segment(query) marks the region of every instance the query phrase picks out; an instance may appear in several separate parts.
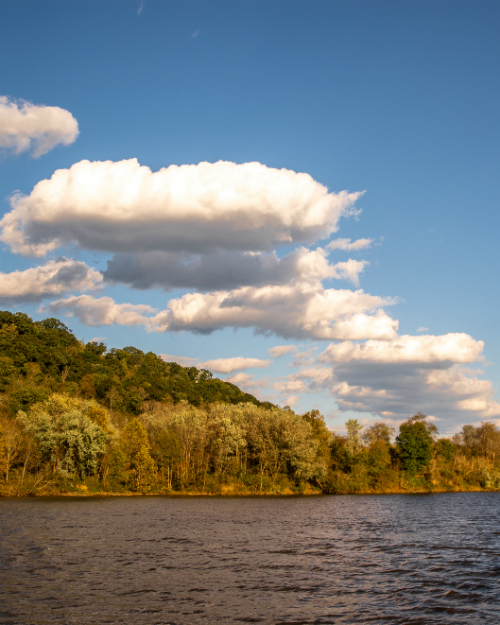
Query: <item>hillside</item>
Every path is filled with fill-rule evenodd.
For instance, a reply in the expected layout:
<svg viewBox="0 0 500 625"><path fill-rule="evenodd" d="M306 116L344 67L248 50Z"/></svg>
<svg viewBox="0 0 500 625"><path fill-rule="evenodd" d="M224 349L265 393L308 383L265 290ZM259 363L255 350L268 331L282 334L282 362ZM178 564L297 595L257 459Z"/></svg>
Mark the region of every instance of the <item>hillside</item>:
<svg viewBox="0 0 500 625"><path fill-rule="evenodd" d="M44 400L53 392L64 393L86 399L95 399L103 406L126 415L137 415L144 411L149 402L176 404L183 400L194 406L219 402L231 404L250 403L267 408L272 406L266 402L262 403L236 386L213 377L211 372L164 361L152 352L145 353L134 347L107 350L105 344L92 342L83 345L62 322L52 317L36 323L23 313L13 313L0 311L0 393L3 393L1 411L14 417L19 409L27 409L36 402Z"/></svg>

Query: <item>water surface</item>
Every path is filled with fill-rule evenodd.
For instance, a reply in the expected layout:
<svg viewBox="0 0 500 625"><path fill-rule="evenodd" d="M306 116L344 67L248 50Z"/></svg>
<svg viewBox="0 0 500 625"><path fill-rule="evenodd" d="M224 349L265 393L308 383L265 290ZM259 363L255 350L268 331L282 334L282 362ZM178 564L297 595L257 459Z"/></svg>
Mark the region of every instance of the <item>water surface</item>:
<svg viewBox="0 0 500 625"><path fill-rule="evenodd" d="M308 624L368 623L377 624L500 623L500 493L456 493L433 495L348 496L261 498L61 498L0 500L0 623L18 625L123 623L130 625L221 623Z"/></svg>

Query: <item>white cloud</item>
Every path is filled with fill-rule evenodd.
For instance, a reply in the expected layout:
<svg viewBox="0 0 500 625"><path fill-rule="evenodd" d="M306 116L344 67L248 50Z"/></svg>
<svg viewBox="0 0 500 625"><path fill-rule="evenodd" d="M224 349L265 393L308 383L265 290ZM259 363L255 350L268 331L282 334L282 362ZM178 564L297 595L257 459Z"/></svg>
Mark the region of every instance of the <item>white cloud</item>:
<svg viewBox="0 0 500 625"><path fill-rule="evenodd" d="M157 310L148 305L119 304L115 303L113 299L109 297L94 298L87 295L81 295L55 301L48 305L47 309L53 313L65 312L69 316L74 316L78 318L81 323L91 327L117 324L127 326L144 325L148 326L153 322L151 317L146 317L145 314L153 314Z"/></svg>
<svg viewBox="0 0 500 625"><path fill-rule="evenodd" d="M333 278L345 280L352 282L355 286L359 286L359 274L363 271L365 266L370 264L366 261L358 261L350 259L345 262L340 262L332 266L332 270L331 277Z"/></svg>
<svg viewBox="0 0 500 625"><path fill-rule="evenodd" d="M102 325L112 322L127 325L127 319L131 320L131 325L144 324L149 331L188 331L207 334L226 327L240 328L253 327L257 332L272 333L287 338L291 337L340 340L356 340L370 338L389 340L396 336L398 322L387 315L380 307L393 304L394 300L366 294L362 290L352 291L347 290L323 289L321 283L298 282L280 286L273 286L258 288L248 287L228 292L222 291L205 294L191 293L169 301L167 309L152 316L143 316L139 312L151 313L156 312L150 306L118 305L109 297L94 299L88 296L74 297L54 302L50 309L73 313L86 325ZM121 316L117 310L134 310L134 314Z"/></svg>
<svg viewBox="0 0 500 625"><path fill-rule="evenodd" d="M18 302L39 301L44 298L56 296L69 291L84 291L97 289L102 286L102 274L88 267L84 262L62 258L58 260L52 260L42 266L5 273L0 272L0 301L9 302Z"/></svg>
<svg viewBox="0 0 500 625"><path fill-rule="evenodd" d="M318 359L324 365L303 367L297 372L276 380L272 387L281 394L327 392L331 394L341 411L350 411L381 416L388 419L396 427L410 415L421 411L437 421L442 434L452 434L460 424L500 417L500 403L494 399L494 389L491 381L479 379L483 372L467 368L465 364L483 360L482 351L483 343L463 334L450 334L445 336L427 337L403 337L390 341L369 341L357 344L347 342L329 346ZM373 344L377 345L378 349L373 349Z"/></svg>
<svg viewBox="0 0 500 625"><path fill-rule="evenodd" d="M40 256L62 245L74 242L82 247L111 252L134 252L155 250L198 253L220 249L246 251L267 251L280 244L296 242L311 242L328 236L337 229L339 218L353 213L353 204L361 193L333 193L307 174L271 168L259 163L234 164L229 162L205 163L169 167L154 172L132 159L119 162L96 162L82 161L67 169L56 170L51 179L39 182L28 197L18 194L11 197L12 210L1 220L2 233L1 240L11 246L12 250L27 255Z"/></svg>
<svg viewBox="0 0 500 625"><path fill-rule="evenodd" d="M7 149L17 154L31 150L33 158L39 157L52 149L59 144L68 145L74 142L79 134L77 121L69 111L58 107L37 105L24 101L16 101L4 96L0 96L0 149Z"/></svg>
<svg viewBox="0 0 500 625"><path fill-rule="evenodd" d="M269 384L268 378L260 379L255 379L255 376L252 374L242 373L238 373L224 380L233 384L237 386L246 392L255 392L255 389L267 388Z"/></svg>
<svg viewBox="0 0 500 625"><path fill-rule="evenodd" d="M405 335L385 341L375 340L369 340L361 344L356 344L351 341L347 341L337 344L330 344L319 359L324 362L368 362L372 363L424 365L430 363L470 363L481 359L481 355L484 345L484 341L477 341L465 333L451 333L446 335L436 336L413 336Z"/></svg>
<svg viewBox="0 0 500 625"><path fill-rule="evenodd" d="M161 358L166 362L174 362L182 366L186 367L193 366L197 362L196 358L182 356L178 356L174 355L161 353L159 356Z"/></svg>
<svg viewBox="0 0 500 625"><path fill-rule="evenodd" d="M157 316L158 330L171 331L187 330L199 333L207 333L226 327L242 328L251 327L262 333L271 333L284 337L342 340L355 340L367 338L390 339L396 335L398 323L387 315L380 307L392 304L392 300L366 294L361 290L356 291L325 289L319 284L298 282L280 286L271 286L259 288L247 287L228 292L222 291L205 294L189 293L180 298L170 300L167 310Z"/></svg>
<svg viewBox="0 0 500 625"><path fill-rule="evenodd" d="M311 348L311 349L296 353L293 360L289 366L292 367L296 367L313 364L314 362L314 358L312 355L315 348Z"/></svg>
<svg viewBox="0 0 500 625"><path fill-rule="evenodd" d="M293 407L298 401L300 398L301 397L297 395L293 395L289 397L288 397L285 402L285 405L288 405L289 407Z"/></svg>
<svg viewBox="0 0 500 625"><path fill-rule="evenodd" d="M291 352L293 352L297 350L297 346L293 345L284 345L282 346L276 346L269 349L268 352L273 358L276 358Z"/></svg>
<svg viewBox="0 0 500 625"><path fill-rule="evenodd" d="M308 388L307 384L303 380L296 378L292 376L288 376L282 380L278 380L273 383L273 389L282 392L307 392Z"/></svg>
<svg viewBox="0 0 500 625"><path fill-rule="evenodd" d="M281 392L305 392L321 390L333 383L333 373L330 367L316 367L314 366L300 370L298 373L288 375L275 381L273 388Z"/></svg>
<svg viewBox="0 0 500 625"><path fill-rule="evenodd" d="M477 413L483 418L500 417L500 404L493 399L494 390L491 381L487 380L481 380L477 377L483 373L481 370L473 370L456 366L447 370L435 370L428 373L427 378L427 383L430 388L434 388L438 390L442 393L455 398L456 402L456 408L461 411L468 411Z"/></svg>
<svg viewBox="0 0 500 625"><path fill-rule="evenodd" d="M417 330L417 332L425 332L429 330L429 328L421 326Z"/></svg>
<svg viewBox="0 0 500 625"><path fill-rule="evenodd" d="M361 249L365 249L370 247L373 243L374 239L370 239L364 238L351 242L351 239L341 238L329 242L326 248L327 250L332 251L337 249L345 251L357 251Z"/></svg>
<svg viewBox="0 0 500 625"><path fill-rule="evenodd" d="M493 399L494 390L490 381L477 379L481 372L472 371L459 365L454 365L446 369L426 369L416 366L397 367L371 363L367 365L348 364L334 367L333 372L336 383L328 385L340 409L367 412L384 416L392 414L394 419L402 419L419 411L429 415L439 415L441 434L450 432L445 429L482 418L500 417L500 404Z"/></svg>
<svg viewBox="0 0 500 625"><path fill-rule="evenodd" d="M253 368L267 368L273 361L254 358L236 357L230 358L223 358L206 361L207 362L198 363L197 367L208 369L220 373L231 373L235 371Z"/></svg>
<svg viewBox="0 0 500 625"><path fill-rule="evenodd" d="M475 340L467 334L452 333L442 336L403 336L387 341L367 341L358 345L349 341L328 347L319 358L321 362L332 363L331 378L325 381L324 388L330 390L341 410L349 410L384 415L393 415L396 421L420 411L442 420L441 429L480 418L489 418L500 415L500 404L493 399L494 390L490 381L478 379L482 372L469 369L463 365L484 360L482 353L484 342ZM296 379L306 379L301 371Z"/></svg>

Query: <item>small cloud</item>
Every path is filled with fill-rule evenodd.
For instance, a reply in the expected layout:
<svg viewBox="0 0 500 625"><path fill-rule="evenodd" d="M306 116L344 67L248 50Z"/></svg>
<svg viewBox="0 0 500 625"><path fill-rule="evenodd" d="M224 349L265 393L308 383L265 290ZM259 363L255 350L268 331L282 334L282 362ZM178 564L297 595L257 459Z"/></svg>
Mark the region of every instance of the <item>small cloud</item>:
<svg viewBox="0 0 500 625"><path fill-rule="evenodd" d="M417 332L424 332L429 331L429 328L425 327L419 327L417 330Z"/></svg>
<svg viewBox="0 0 500 625"><path fill-rule="evenodd" d="M140 5L137 11L137 14L140 15L141 15L142 12L144 7L145 0L142 0Z"/></svg>
<svg viewBox="0 0 500 625"><path fill-rule="evenodd" d="M293 395L286 399L285 405L287 405L291 407L295 405L300 398L300 396L298 395Z"/></svg>
<svg viewBox="0 0 500 625"><path fill-rule="evenodd" d="M16 155L25 152L31 152L32 157L37 158L51 150L58 145L67 146L74 143L79 133L77 121L69 111L58 107L33 104L27 101L13 99L7 96L0 96L0 151L11 151Z"/></svg>
<svg viewBox="0 0 500 625"><path fill-rule="evenodd" d="M191 37L194 38L199 36L199 30L196 30L196 31L192 33Z"/></svg>
<svg viewBox="0 0 500 625"><path fill-rule="evenodd" d="M284 345L280 346L276 346L269 349L268 352L273 358L276 358L284 355L290 352L298 350L296 349L298 348L294 345Z"/></svg>
<svg viewBox="0 0 500 625"><path fill-rule="evenodd" d="M95 337L91 339L90 340L91 343L95 342L96 343L107 342L107 337Z"/></svg>
<svg viewBox="0 0 500 625"><path fill-rule="evenodd" d="M194 358L182 356L177 356L169 354L159 354L159 357L163 359L166 362L174 362L182 366L193 366L193 363L196 362L197 358Z"/></svg>
<svg viewBox="0 0 500 625"><path fill-rule="evenodd" d="M253 391L260 388L266 388L269 386L269 382L268 378L259 379L255 379L255 375L241 372L226 379L225 381L234 384L244 391Z"/></svg>
<svg viewBox="0 0 500 625"><path fill-rule="evenodd" d="M296 352L293 362L289 365L292 367L298 367L306 365L311 365L314 363L314 359L312 356L312 352L319 348L315 347L308 350L301 352Z"/></svg>
<svg viewBox="0 0 500 625"><path fill-rule="evenodd" d="M351 239L340 238L332 241L325 248L330 251L337 250L335 249L346 251L357 251L362 249L369 248L373 243L375 239L368 239L364 238L351 242Z"/></svg>

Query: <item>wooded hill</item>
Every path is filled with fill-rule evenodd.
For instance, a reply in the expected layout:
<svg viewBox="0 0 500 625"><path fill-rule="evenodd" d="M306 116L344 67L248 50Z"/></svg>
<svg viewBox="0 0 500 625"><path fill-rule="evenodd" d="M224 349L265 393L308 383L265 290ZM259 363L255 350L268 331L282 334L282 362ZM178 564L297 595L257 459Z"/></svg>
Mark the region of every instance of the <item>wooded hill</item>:
<svg viewBox="0 0 500 625"><path fill-rule="evenodd" d="M9 399L2 406L2 414L15 416L18 410L28 408L35 403L47 399L52 392L65 393L85 399L95 398L102 405L126 415L139 415L147 402L174 403L184 400L194 406L218 402L233 404L248 402L260 406L270 408L272 404L259 402L255 397L242 391L236 386L213 377L211 372L164 361L152 352L145 353L134 347L107 350L105 344L92 342L83 345L62 322L53 318L34 323L25 313L0 312L0 392L8 391Z"/></svg>
<svg viewBox="0 0 500 625"><path fill-rule="evenodd" d="M500 430L495 424L467 425L453 439L439 438L437 428L420 413L403 422L394 441L394 430L382 422L363 428L355 418L346 423L346 436L329 432L320 413L315 410L299 415L287 407L283 409L244 393L234 385L218 380L208 371L166 362L152 352L146 354L133 347L107 350L103 343L80 343L66 326L54 318L35 323L24 313L0 312L0 495L40 495L70 493L142 493L257 494L411 492L500 488Z"/></svg>

